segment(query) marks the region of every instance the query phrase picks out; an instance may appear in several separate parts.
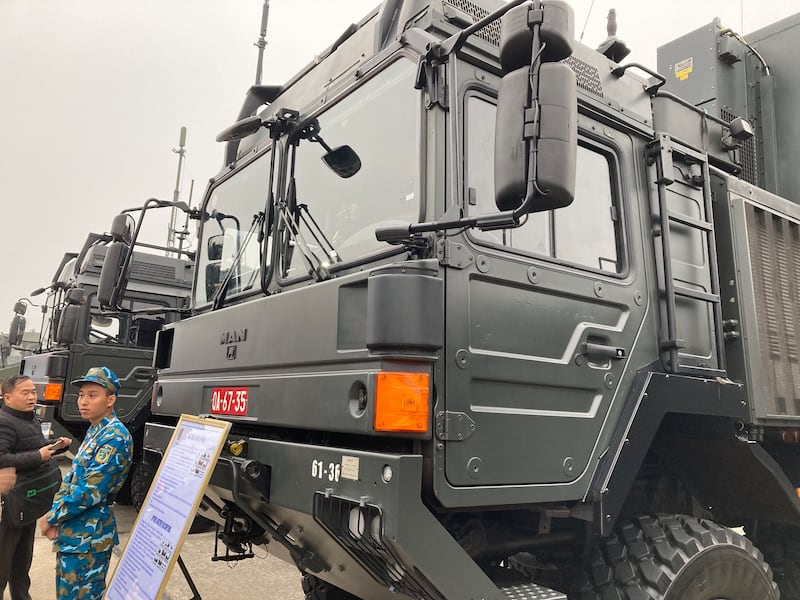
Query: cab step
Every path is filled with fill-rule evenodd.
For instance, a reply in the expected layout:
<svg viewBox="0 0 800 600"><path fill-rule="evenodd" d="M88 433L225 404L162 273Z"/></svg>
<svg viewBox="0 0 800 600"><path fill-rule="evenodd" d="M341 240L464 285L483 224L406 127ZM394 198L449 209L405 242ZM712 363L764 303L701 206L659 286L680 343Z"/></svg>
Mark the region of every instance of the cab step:
<svg viewBox="0 0 800 600"><path fill-rule="evenodd" d="M561 592L556 591L533 583L523 583L519 584L511 585L499 588L509 599L514 600L567 600L567 596Z"/></svg>

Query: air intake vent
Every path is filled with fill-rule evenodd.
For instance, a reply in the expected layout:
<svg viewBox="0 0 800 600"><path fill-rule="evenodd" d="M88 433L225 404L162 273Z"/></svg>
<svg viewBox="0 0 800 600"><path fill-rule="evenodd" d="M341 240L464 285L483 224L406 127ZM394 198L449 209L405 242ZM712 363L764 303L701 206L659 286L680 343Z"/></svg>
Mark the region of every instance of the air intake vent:
<svg viewBox="0 0 800 600"><path fill-rule="evenodd" d="M597 68L574 57L575 56L571 56L563 61L566 64L575 72L578 88L598 96L602 98L604 94L598 70Z"/></svg>
<svg viewBox="0 0 800 600"><path fill-rule="evenodd" d="M474 22L488 16L489 12L483 8L468 0L443 0L445 11L447 6L451 6L457 10L472 16ZM500 37L500 21L497 20L473 34L495 46L499 47Z"/></svg>
<svg viewBox="0 0 800 600"><path fill-rule="evenodd" d="M742 171L739 177L744 180L754 185L758 186L759 182L757 164L757 154L755 138L750 138L743 143L739 151ZM720 110L720 118L728 123L738 117L724 108Z"/></svg>
<svg viewBox="0 0 800 600"><path fill-rule="evenodd" d="M796 416L800 415L800 359L797 336L800 319L800 308L793 299L800 297L800 225L780 216L745 203L751 268L756 297L756 315L761 363L761 373L764 383L764 399L769 414Z"/></svg>
<svg viewBox="0 0 800 600"><path fill-rule="evenodd" d="M170 265L160 265L141 261L133 260L130 269L131 275L140 279L151 281L156 280L163 280L174 281L176 277L175 267Z"/></svg>

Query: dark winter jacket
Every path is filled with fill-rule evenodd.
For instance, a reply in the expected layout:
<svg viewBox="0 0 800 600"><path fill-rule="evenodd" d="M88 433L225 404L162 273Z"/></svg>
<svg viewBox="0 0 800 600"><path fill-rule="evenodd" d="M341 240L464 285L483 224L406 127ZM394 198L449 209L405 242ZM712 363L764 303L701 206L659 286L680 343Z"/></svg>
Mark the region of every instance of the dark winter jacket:
<svg viewBox="0 0 800 600"><path fill-rule="evenodd" d="M2 405L0 409L0 468L7 467L15 467L18 474L38 470L44 471L54 467L47 462L42 463L39 449L48 443L41 431L41 420L35 417L34 411L24 412Z"/></svg>

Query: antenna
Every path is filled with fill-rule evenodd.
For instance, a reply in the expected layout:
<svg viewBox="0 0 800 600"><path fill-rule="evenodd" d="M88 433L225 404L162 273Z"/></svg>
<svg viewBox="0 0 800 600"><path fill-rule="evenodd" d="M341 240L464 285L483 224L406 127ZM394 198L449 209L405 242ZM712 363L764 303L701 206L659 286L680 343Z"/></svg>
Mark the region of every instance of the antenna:
<svg viewBox="0 0 800 600"><path fill-rule="evenodd" d="M260 36L258 40L254 45L258 47L258 57L255 84L260 86L262 77L263 58L264 50L267 44L266 39L266 34L269 10L269 0L264 0L260 32Z"/></svg>
<svg viewBox="0 0 800 600"><path fill-rule="evenodd" d="M593 8L594 2L594 0L592 0L590 5L584 25L580 35L579 42L582 42L589 19Z"/></svg>
<svg viewBox="0 0 800 600"><path fill-rule="evenodd" d="M176 180L175 188L173 194L173 202L177 203L180 197L180 186L183 164L186 152L185 148L187 129L184 125L180 130L179 148L171 150L179 156ZM177 208L173 207L171 209L166 247L170 248L174 248L176 240ZM167 251L166 255L171 256L172 252Z"/></svg>
<svg viewBox="0 0 800 600"><path fill-rule="evenodd" d="M189 213L187 210L185 217L183 228L181 231L176 232L176 236L178 237L178 249L183 250L184 243L186 242L189 235ZM190 183L189 199L188 200L187 205L191 208L195 180L193 178Z"/></svg>

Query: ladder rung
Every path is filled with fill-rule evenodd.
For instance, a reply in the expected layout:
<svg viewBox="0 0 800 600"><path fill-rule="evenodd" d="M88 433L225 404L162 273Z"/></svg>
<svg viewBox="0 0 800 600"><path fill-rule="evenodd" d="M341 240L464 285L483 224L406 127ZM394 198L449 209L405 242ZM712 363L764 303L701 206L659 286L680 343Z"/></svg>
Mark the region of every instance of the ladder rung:
<svg viewBox="0 0 800 600"><path fill-rule="evenodd" d="M719 303L720 299L719 295L695 290L674 284L673 288L674 294L699 300L711 303Z"/></svg>
<svg viewBox="0 0 800 600"><path fill-rule="evenodd" d="M683 224L690 227L710 232L713 230L713 225L709 222L697 219L684 215L670 211L668 213L668 219L671 221Z"/></svg>

